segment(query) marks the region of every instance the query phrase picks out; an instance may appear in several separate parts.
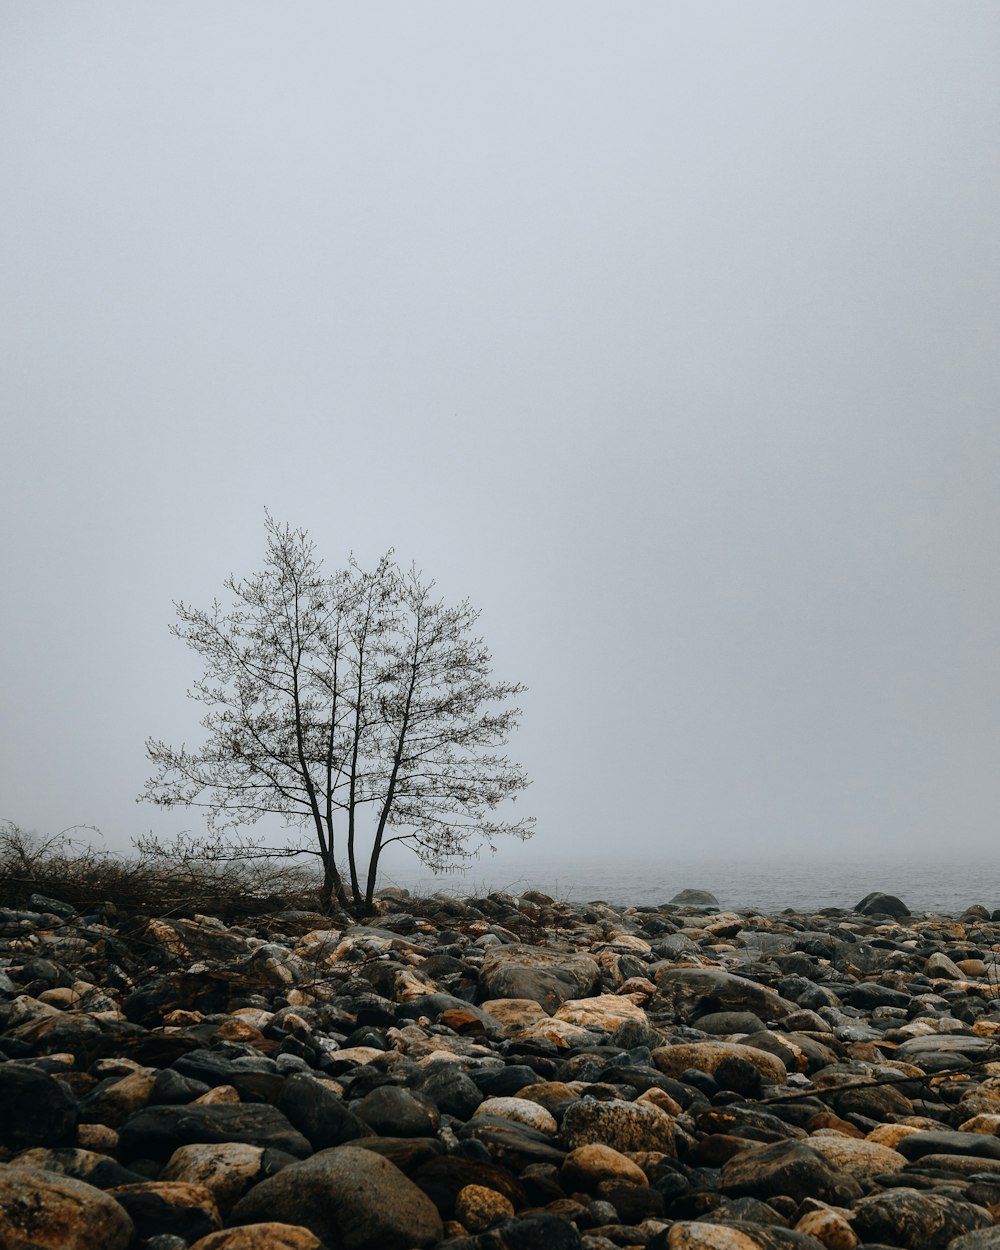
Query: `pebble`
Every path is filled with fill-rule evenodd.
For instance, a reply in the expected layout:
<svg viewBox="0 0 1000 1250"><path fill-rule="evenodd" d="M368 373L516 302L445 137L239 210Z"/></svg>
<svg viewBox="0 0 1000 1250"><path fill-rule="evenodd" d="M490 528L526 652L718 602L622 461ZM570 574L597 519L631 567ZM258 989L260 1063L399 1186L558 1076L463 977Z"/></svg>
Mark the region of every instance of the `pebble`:
<svg viewBox="0 0 1000 1250"><path fill-rule="evenodd" d="M209 916L152 917L104 911L99 923L56 898L0 914L0 1244L91 1250L603 1250L620 1246L661 1250L1000 1250L1000 994L990 978L1000 946L1000 920L976 905L959 916L915 915L888 892L872 892L852 910L829 908L814 914L723 911L708 892L685 891L663 905L635 908L559 902L539 893L419 899L388 890L372 923L339 927L315 913L291 912L232 923Z"/></svg>

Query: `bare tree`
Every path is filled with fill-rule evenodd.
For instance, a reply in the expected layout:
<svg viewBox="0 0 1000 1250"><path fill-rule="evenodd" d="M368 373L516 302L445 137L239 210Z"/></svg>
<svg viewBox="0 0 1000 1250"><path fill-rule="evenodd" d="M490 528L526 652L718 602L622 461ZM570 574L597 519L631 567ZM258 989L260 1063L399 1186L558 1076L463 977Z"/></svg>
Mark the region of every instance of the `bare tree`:
<svg viewBox="0 0 1000 1250"><path fill-rule="evenodd" d="M322 905L329 907L334 899L355 915L371 912L380 857L387 846L402 842L434 869L463 860L503 835L530 837L534 820L502 821L492 814L528 784L525 773L502 753L521 713L510 701L525 688L491 678L491 653L473 632L479 613L466 601L449 607L415 568L401 570L389 552L368 572L352 560L344 570L326 576L307 534L266 517L267 557L262 572L246 579L225 581L233 603L225 608L216 600L207 612L178 602L172 631L199 655L205 672L188 694L209 709L201 722L208 736L198 751L149 739L146 750L157 770L140 797L163 806L183 805L205 809L210 832L219 837L274 813L313 832L309 845L263 852L317 854L323 866Z"/></svg>

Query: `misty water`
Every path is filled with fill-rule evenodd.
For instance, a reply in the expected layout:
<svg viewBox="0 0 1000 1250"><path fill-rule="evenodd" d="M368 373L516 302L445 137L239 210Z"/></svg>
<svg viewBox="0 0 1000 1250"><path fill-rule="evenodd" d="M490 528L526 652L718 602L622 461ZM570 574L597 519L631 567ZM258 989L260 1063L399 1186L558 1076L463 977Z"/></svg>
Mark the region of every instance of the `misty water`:
<svg viewBox="0 0 1000 1250"><path fill-rule="evenodd" d="M960 855L948 860L905 856L860 857L847 855L836 859L721 854L701 857L650 856L646 858L560 859L508 854L477 859L465 872L434 874L415 863L403 861L386 866L381 878L382 885L400 885L416 893L480 894L497 890L517 893L536 888L560 899L579 901L601 900L620 905L650 905L666 902L681 889L691 887L712 891L722 907L748 907L771 913L786 908L809 911L828 906L850 908L871 891L880 890L899 896L912 911L956 914L979 902L991 910L1000 907L1000 868L993 858Z"/></svg>

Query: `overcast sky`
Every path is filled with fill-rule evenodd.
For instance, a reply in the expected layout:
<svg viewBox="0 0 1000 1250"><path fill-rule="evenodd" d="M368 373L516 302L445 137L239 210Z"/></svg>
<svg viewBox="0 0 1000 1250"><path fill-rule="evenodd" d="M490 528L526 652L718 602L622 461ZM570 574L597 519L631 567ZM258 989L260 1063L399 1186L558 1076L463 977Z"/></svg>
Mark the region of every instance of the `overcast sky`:
<svg viewBox="0 0 1000 1250"><path fill-rule="evenodd" d="M447 597L474 601L499 674L530 686L513 752L535 781L518 808L538 816L538 835L522 857L817 850L995 853L1000 792L1000 7L993 1L543 3L129 2L0 2L0 515L0 816L45 833L91 823L117 848L138 832L199 828L198 817L139 806L147 736L197 743L198 706L184 699L197 662L168 632L174 598L207 606L229 573L253 573L264 555L263 510L308 530L330 568L395 547L402 561L416 560Z"/></svg>

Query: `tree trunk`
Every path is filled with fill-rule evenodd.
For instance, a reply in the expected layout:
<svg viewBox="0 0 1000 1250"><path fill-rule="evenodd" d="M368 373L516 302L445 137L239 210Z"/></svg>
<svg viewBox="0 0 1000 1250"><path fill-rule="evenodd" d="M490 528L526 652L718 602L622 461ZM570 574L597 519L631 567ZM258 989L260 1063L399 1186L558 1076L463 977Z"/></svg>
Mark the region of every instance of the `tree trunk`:
<svg viewBox="0 0 1000 1250"><path fill-rule="evenodd" d="M333 911L333 901L334 895L341 908L353 915L353 909L344 888L343 882L332 856L324 856L324 877L320 892L320 910L325 914Z"/></svg>

